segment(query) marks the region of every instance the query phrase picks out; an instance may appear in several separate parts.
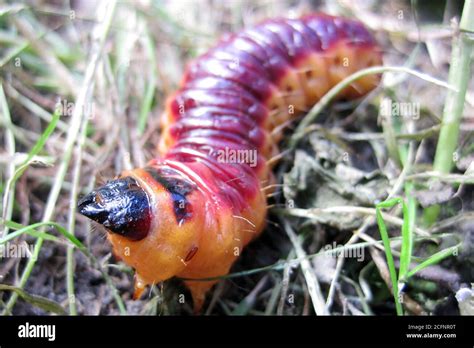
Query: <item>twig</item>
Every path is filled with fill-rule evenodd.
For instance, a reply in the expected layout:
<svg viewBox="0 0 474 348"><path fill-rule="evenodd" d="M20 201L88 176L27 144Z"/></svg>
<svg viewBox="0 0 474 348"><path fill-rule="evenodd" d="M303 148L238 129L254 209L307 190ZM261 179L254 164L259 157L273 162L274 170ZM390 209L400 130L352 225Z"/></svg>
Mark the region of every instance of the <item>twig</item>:
<svg viewBox="0 0 474 348"><path fill-rule="evenodd" d="M311 297L314 309L317 315L324 315L328 314L325 308L325 304L324 299L322 295L320 286L316 275L309 261L305 252L302 247L298 238L287 221L283 220L284 227L287 234L289 238L292 243L298 258L302 258L300 265L302 270L308 287L308 291Z"/></svg>
<svg viewBox="0 0 474 348"><path fill-rule="evenodd" d="M298 208L280 209L276 209L274 210L283 214L295 216L304 217L317 220L321 213L334 213L345 214L350 213L368 215L375 217L377 211L373 208L369 208L356 206L333 206L335 207L324 208L320 208L302 209ZM385 221L397 226L403 226L403 220L399 218L389 214L383 213L383 217ZM421 228L416 227L414 231L422 236L430 236L429 232Z"/></svg>
<svg viewBox="0 0 474 348"><path fill-rule="evenodd" d="M88 120L90 115L85 115L82 121L81 129L78 142L77 143L74 150L75 154L75 161L73 170L71 186L72 186L70 196L68 218L68 229L74 236L75 224L75 220L77 201L77 197L79 190L79 185L81 168L82 158L82 149L85 143ZM68 296L70 315L77 315L77 311L74 290L74 271L75 267L74 262L74 247L68 245L66 259L66 285Z"/></svg>
<svg viewBox="0 0 474 348"><path fill-rule="evenodd" d="M281 288L280 299L277 309L277 315L283 315L284 306L286 301L289 284L290 274L292 266L290 262L288 262L285 267L283 271L283 276L281 284L282 284ZM294 251L292 250L289 255L287 259L287 261L288 261L294 258Z"/></svg>

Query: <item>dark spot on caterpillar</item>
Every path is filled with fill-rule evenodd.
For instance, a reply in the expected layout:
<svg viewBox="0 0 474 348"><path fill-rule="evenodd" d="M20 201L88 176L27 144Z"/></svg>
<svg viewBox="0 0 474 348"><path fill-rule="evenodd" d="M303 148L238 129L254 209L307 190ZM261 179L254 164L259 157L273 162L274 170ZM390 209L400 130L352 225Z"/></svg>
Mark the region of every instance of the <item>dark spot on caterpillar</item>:
<svg viewBox="0 0 474 348"><path fill-rule="evenodd" d="M184 261L187 262L191 260L196 254L198 250L198 247L195 246L192 248L191 249L186 256Z"/></svg>
<svg viewBox="0 0 474 348"><path fill-rule="evenodd" d="M151 214L149 200L147 193L140 187L135 179L131 177L117 179L109 182L85 196L78 203L78 211L83 215L101 224L109 230L135 241L142 239L148 234L151 222Z"/></svg>
<svg viewBox="0 0 474 348"><path fill-rule="evenodd" d="M178 173L172 170L159 168L147 167L144 169L160 184L169 192L173 201L174 211L176 219L179 225L183 224L186 220L192 216L192 208L187 199L187 195L195 189L194 185L183 179L178 177Z"/></svg>

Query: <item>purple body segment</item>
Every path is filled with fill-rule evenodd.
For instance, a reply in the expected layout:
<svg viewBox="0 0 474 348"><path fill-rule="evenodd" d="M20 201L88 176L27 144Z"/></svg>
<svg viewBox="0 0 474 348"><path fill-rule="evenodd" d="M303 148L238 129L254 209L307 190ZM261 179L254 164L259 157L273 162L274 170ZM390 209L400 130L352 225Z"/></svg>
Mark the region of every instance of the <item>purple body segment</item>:
<svg viewBox="0 0 474 348"><path fill-rule="evenodd" d="M180 119L186 117L186 113L190 110L197 107L204 107L213 106L234 109L256 120L263 120L267 114L267 109L260 101L249 93L249 92L242 88L240 91L227 90L199 89L185 89L175 97L172 105L172 109L175 116L179 115Z"/></svg>
<svg viewBox="0 0 474 348"><path fill-rule="evenodd" d="M236 60L228 60L216 58L199 60L195 65L191 67L187 75L190 82L194 82L194 84L208 77L213 77L216 79L223 81L217 85L220 87L226 81L231 81L237 84L239 89L243 88L251 93L259 99L263 100L271 93L269 81L261 78L261 74L240 62Z"/></svg>
<svg viewBox="0 0 474 348"><path fill-rule="evenodd" d="M169 105L173 122L169 126L169 134L173 140L173 144L166 153L165 160L180 161L199 171L199 165L203 166L212 173L213 185L230 204L240 208L248 195L253 195L261 188L258 173L266 160L262 155L261 150L269 146L263 124L271 115L266 103L272 97L279 94L278 85L281 78L295 67L298 61L312 54L329 50L333 44L342 41L357 45L374 45L374 40L362 24L354 21L319 14L304 17L300 19L279 19L269 20L255 27L232 36L222 42L192 63L188 68L179 91L174 96ZM229 154L243 154L234 162Z"/></svg>

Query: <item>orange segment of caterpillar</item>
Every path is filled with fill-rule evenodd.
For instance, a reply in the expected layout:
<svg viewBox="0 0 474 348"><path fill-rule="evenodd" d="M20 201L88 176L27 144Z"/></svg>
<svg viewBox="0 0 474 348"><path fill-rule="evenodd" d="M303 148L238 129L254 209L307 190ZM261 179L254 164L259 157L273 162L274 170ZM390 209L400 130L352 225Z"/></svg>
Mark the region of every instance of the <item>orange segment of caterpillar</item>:
<svg viewBox="0 0 474 348"><path fill-rule="evenodd" d="M333 86L352 73L363 68L381 64L381 54L373 38L360 22L321 14L313 14L297 19L273 19L241 32L223 41L188 66L179 90L168 99L162 119L163 130L158 157L150 161L146 167L124 172L116 179L97 189L79 201L79 212L103 225L109 231L108 236L116 255L136 270L135 297L139 297L146 285L155 284L175 276L187 279L185 283L192 293L195 310L199 311L204 302L206 293L217 281L192 281L226 275L244 247L264 230L267 211L266 192L262 187L274 183L268 159L277 154L277 144L283 132L271 132L310 108ZM369 75L356 81L341 93L341 97L352 98L364 95L379 83L379 75Z"/></svg>

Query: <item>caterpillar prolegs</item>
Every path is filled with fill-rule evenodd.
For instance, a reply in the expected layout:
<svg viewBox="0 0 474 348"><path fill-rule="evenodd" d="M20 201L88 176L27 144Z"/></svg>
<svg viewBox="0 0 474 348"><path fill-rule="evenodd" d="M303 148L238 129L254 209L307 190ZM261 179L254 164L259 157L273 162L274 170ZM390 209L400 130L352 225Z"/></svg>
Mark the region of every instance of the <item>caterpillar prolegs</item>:
<svg viewBox="0 0 474 348"><path fill-rule="evenodd" d="M111 181L82 198L79 203L79 212L103 225L109 232L108 237L116 254L136 270L135 297L139 297L146 285L157 283L175 276L187 279L185 283L191 292L196 310L201 308L207 292L217 281L193 281L189 279L218 277L227 274L244 247L264 230L267 209L266 196L262 189L272 180L271 167L268 161L276 152L283 124L307 110L333 86L346 77L358 70L381 63L381 55L373 38L360 22L321 14L313 14L297 19L272 19L227 38L188 66L178 91L168 99L162 119L162 134L158 157L150 161L146 167L123 172L118 179ZM356 81L341 93L341 97L352 98L364 95L378 84L379 77L371 74Z"/></svg>

